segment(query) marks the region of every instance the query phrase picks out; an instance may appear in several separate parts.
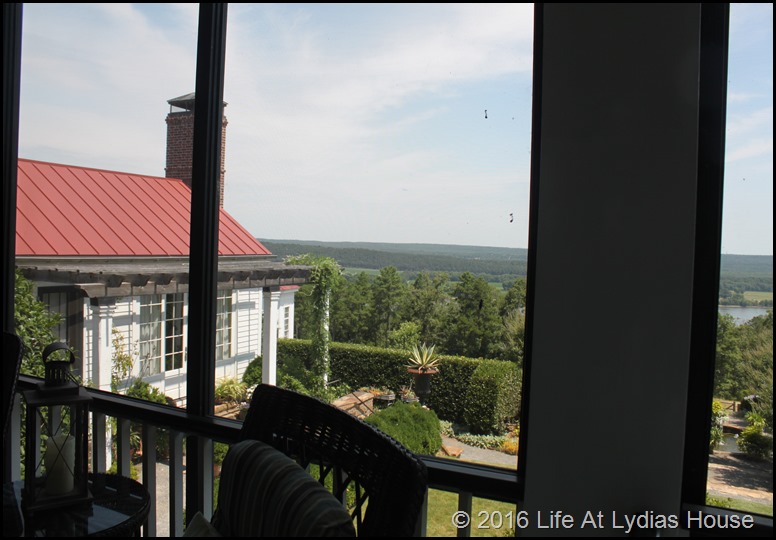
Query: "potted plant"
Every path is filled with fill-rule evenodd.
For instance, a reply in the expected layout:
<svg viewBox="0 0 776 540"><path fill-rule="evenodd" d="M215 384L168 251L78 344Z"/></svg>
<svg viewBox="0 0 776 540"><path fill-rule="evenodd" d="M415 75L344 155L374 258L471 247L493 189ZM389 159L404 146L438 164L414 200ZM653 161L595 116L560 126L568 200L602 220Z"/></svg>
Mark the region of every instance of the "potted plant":
<svg viewBox="0 0 776 540"><path fill-rule="evenodd" d="M386 388L382 387L369 387L365 389L365 390L373 394L375 402L375 405L379 408L385 408L394 402L396 397L394 392Z"/></svg>
<svg viewBox="0 0 776 540"><path fill-rule="evenodd" d="M425 400L430 392L431 377L439 372L438 365L441 359L434 351L436 345L427 346L425 343L419 346L415 345L409 358L408 371L413 375L415 392L420 399L421 404L425 404Z"/></svg>
<svg viewBox="0 0 776 540"><path fill-rule="evenodd" d="M409 386L402 386L399 393L401 400L405 403L409 403L418 402L419 400L413 389L411 385Z"/></svg>

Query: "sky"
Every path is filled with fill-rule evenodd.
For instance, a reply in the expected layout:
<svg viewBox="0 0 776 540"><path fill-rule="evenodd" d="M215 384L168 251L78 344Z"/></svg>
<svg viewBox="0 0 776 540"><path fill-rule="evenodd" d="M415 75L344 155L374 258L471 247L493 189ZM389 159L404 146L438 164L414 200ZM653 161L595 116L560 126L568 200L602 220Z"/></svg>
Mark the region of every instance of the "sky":
<svg viewBox="0 0 776 540"><path fill-rule="evenodd" d="M533 17L531 4L229 4L224 97L227 108L225 209L258 238L334 241L411 242L527 248L530 154ZM197 4L24 4L19 157L164 177L167 101L195 90ZM732 4L723 253L773 254L773 4Z"/></svg>

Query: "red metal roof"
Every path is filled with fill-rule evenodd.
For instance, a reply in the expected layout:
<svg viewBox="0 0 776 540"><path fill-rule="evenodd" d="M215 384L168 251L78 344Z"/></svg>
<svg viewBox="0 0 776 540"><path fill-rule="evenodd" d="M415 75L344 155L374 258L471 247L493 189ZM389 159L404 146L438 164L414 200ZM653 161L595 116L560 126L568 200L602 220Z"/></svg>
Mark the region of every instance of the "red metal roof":
<svg viewBox="0 0 776 540"><path fill-rule="evenodd" d="M100 257L123 256L189 256L191 191L181 180L94 169L29 160L18 159L16 247L16 256L93 256ZM272 255L269 251L232 217L221 208L219 231L219 256Z"/></svg>

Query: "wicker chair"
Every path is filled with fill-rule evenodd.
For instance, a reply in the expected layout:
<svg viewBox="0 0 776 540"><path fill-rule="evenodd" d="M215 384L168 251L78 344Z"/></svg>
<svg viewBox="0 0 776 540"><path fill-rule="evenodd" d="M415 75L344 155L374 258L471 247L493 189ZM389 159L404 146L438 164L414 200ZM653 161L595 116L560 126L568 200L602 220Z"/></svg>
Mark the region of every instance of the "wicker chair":
<svg viewBox="0 0 776 540"><path fill-rule="evenodd" d="M427 471L421 460L393 439L353 416L319 400L288 390L262 384L255 390L240 436L241 440L252 439L263 441L296 460L302 467L318 464L322 483L327 476L332 476L332 492L341 502L346 500L346 491L350 485L355 495L354 507L352 513L358 536L411 536L415 534L427 487Z"/></svg>

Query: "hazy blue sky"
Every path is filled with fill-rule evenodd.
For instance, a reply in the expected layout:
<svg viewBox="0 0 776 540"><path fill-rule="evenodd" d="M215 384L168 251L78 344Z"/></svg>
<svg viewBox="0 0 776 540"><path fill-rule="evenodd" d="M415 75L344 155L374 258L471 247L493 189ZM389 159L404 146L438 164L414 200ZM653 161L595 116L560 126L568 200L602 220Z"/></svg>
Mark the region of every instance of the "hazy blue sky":
<svg viewBox="0 0 776 540"><path fill-rule="evenodd" d="M527 247L533 8L528 4L230 4L225 95L227 105L226 209L259 238L440 243ZM20 139L20 157L164 176L167 100L194 90L197 4L25 4ZM727 253L773 254L773 149L772 4L732 5L726 206L723 251Z"/></svg>

